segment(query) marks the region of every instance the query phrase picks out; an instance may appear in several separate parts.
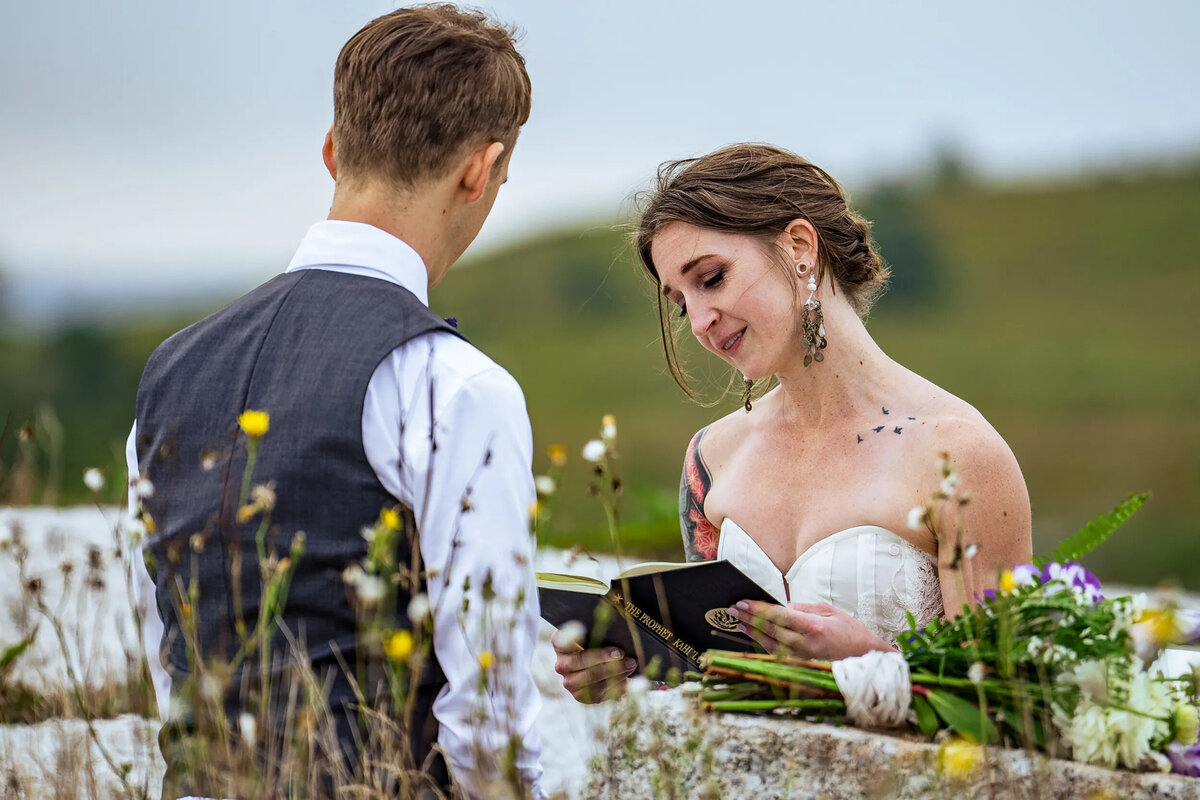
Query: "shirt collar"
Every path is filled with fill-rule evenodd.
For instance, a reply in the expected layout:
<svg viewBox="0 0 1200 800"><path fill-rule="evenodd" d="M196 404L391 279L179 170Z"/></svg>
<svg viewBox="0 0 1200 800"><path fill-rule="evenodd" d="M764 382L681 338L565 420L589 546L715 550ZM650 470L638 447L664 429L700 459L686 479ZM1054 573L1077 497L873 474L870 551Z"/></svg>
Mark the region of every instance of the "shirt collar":
<svg viewBox="0 0 1200 800"><path fill-rule="evenodd" d="M428 306L428 274L421 256L409 245L400 239L369 224L339 220L325 220L313 224L301 242L286 271L316 268L377 278L397 284L408 290L423 304Z"/></svg>

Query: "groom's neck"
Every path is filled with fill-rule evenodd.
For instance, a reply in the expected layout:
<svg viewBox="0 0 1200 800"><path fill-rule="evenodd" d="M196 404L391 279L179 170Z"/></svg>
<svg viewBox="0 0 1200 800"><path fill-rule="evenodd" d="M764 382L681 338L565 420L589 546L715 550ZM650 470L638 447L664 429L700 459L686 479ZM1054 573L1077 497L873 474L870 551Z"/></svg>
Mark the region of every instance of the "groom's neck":
<svg viewBox="0 0 1200 800"><path fill-rule="evenodd" d="M426 268L431 289L441 279L460 253L456 252L453 235L457 221L454 211L453 194L437 183L427 184L417 189L402 192L373 182L365 185L337 186L328 219L357 222L374 226L402 240L420 255Z"/></svg>

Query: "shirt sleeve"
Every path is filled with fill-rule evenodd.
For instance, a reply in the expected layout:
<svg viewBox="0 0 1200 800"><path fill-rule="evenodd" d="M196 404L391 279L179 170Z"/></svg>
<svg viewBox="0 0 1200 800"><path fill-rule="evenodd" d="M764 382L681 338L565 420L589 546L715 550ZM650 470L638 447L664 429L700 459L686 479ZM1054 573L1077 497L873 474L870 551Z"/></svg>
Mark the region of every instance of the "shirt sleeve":
<svg viewBox="0 0 1200 800"><path fill-rule="evenodd" d="M533 565L534 545L530 530L530 509L536 498L532 474L532 434L522 392L514 378L459 339L434 335L402 345L373 374L364 405L363 434L368 460L386 488L412 507L417 523L433 622L433 647L447 682L432 706L439 725L439 741L457 785L472 797L491 797L485 782L499 776L504 760L513 757L522 782L534 797L540 797L540 742L536 722L541 703L531 665L540 624Z"/></svg>
<svg viewBox="0 0 1200 800"><path fill-rule="evenodd" d="M156 587L144 563L143 546L130 546L131 572L130 580L133 605L139 610L141 621L141 639L145 652L151 679L155 692L161 721L169 718L171 679L161 660L161 647L164 625L159 615L156 599ZM128 514L131 521L137 519L140 505L134 483L141 473L136 448L137 424L135 419L126 444L126 458L128 474Z"/></svg>

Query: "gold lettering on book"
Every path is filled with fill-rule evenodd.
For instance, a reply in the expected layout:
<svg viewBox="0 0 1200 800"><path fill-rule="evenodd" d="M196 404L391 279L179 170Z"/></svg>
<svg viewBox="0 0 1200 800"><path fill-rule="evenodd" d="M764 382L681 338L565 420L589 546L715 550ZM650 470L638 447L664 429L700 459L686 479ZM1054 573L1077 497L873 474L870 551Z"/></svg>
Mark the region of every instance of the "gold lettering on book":
<svg viewBox="0 0 1200 800"><path fill-rule="evenodd" d="M699 659L700 655L699 651L676 637L671 630L626 598L614 593L614 599L621 603L624 610L629 617L640 622L651 631L662 638L666 644L695 661Z"/></svg>

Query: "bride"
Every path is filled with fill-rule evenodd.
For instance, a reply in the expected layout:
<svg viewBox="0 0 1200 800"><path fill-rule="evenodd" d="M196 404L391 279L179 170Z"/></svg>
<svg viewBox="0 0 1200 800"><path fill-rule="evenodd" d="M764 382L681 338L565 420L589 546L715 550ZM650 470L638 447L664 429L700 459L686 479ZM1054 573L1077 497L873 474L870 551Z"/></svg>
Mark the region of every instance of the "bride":
<svg viewBox="0 0 1200 800"><path fill-rule="evenodd" d="M1029 497L1018 464L1004 441L975 408L890 359L868 334L863 321L889 273L872 247L868 222L851 210L839 185L825 171L787 151L766 145L739 144L696 158L663 164L655 188L644 198L635 241L642 264L656 284L664 344L671 373L690 395L669 331L672 315L686 318L697 341L745 377L745 406L696 433L687 449L679 498L684 545L688 560L727 558L770 592L780 604L740 603L729 611L765 649L831 660L893 647L911 611L920 627L994 586L1000 571L1032 558ZM583 650L576 644L556 643L556 669L579 700L595 700L619 694L634 664L618 650ZM773 387L754 400L756 386L773 378ZM952 496L930 506L936 494ZM946 456L954 470L947 480Z"/></svg>

